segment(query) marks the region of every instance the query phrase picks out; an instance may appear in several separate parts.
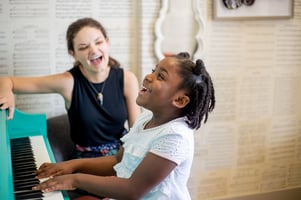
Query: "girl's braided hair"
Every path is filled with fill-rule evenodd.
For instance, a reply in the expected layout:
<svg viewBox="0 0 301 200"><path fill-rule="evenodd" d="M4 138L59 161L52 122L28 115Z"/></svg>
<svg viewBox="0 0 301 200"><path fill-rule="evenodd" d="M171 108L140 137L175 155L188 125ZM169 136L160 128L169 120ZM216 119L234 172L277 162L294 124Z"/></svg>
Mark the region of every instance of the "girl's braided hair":
<svg viewBox="0 0 301 200"><path fill-rule="evenodd" d="M187 119L187 123L191 128L196 129L200 128L202 120L205 124L208 118L208 113L214 109L215 103L215 93L213 83L210 76L205 67L204 63L201 59L197 59L195 63L190 59L190 54L186 52L182 52L178 54L171 57L177 58L179 67L179 73L183 80L181 85L179 89L184 89L187 91L187 95L191 99L187 106L185 106L183 110L183 114Z"/></svg>

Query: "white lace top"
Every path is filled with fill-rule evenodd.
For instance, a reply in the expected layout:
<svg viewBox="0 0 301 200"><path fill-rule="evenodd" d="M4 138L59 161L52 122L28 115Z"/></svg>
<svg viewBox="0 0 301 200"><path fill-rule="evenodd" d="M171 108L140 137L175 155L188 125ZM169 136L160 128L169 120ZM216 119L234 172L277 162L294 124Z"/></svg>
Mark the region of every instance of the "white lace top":
<svg viewBox="0 0 301 200"><path fill-rule="evenodd" d="M124 143L124 153L122 161L116 165L114 167L118 177L129 178L133 172L144 158L148 151L152 153L177 163L177 167L158 185L142 198L144 200L191 200L187 187L187 181L189 177L193 158L194 147L193 130L189 128L183 118L179 118L157 127L144 130L145 124L151 119L152 114L147 111L140 116L127 135L126 135L121 139Z"/></svg>

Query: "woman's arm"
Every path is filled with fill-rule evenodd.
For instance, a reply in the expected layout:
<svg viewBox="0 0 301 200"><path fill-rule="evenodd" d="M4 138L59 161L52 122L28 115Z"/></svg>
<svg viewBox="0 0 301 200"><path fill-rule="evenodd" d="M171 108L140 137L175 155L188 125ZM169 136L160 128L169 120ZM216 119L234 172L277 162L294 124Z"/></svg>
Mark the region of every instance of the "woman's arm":
<svg viewBox="0 0 301 200"><path fill-rule="evenodd" d="M63 73L45 76L35 77L4 77L0 78L0 105L3 104L1 109L9 109L9 118L12 118L15 105L14 93L21 94L26 94L49 93L57 93L61 94L64 98L68 105L68 101L71 101L71 97L73 85L73 76L68 72Z"/></svg>
<svg viewBox="0 0 301 200"><path fill-rule="evenodd" d="M141 112L141 107L139 107L136 103L136 99L138 95L139 89L137 77L132 72L124 70L124 95L126 99L127 108L129 117L128 118L128 123L129 127L131 127Z"/></svg>
<svg viewBox="0 0 301 200"><path fill-rule="evenodd" d="M67 90L70 91L73 87L73 79L72 75L68 72L64 72L64 73L55 74L51 75L36 77L10 77L11 80L13 84L13 89L12 87L13 92L21 94L53 93L58 93L67 96L69 96L65 94Z"/></svg>

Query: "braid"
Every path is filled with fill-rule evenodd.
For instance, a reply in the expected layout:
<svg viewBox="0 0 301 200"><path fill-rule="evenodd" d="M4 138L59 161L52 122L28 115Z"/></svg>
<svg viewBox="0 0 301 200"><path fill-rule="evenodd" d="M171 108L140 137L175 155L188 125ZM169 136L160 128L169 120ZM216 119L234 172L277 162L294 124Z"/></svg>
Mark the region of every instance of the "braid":
<svg viewBox="0 0 301 200"><path fill-rule="evenodd" d="M200 128L202 122L205 123L207 122L209 112L213 111L215 104L215 97L214 93L215 93L212 81L210 76L206 69L203 61L200 59L198 59L195 64L190 58L189 53L182 52L174 56L179 59L178 61L180 68L180 73L183 78L183 82L179 89L185 89L188 91L188 95L190 99L190 101L187 106L183 110L183 115L186 116L188 125L192 128L196 129Z"/></svg>

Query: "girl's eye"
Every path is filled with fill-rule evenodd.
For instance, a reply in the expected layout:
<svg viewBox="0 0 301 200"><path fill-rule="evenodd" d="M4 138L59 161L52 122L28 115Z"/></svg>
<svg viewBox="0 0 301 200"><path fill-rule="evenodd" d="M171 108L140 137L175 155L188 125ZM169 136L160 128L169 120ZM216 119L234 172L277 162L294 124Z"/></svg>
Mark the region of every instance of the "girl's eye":
<svg viewBox="0 0 301 200"><path fill-rule="evenodd" d="M158 72L157 75L158 79L160 80L164 80L164 75L163 77L162 73ZM156 69L152 69L152 73L156 72Z"/></svg>
<svg viewBox="0 0 301 200"><path fill-rule="evenodd" d="M164 78L162 74L160 72L158 75L158 79L163 80L164 80Z"/></svg>

